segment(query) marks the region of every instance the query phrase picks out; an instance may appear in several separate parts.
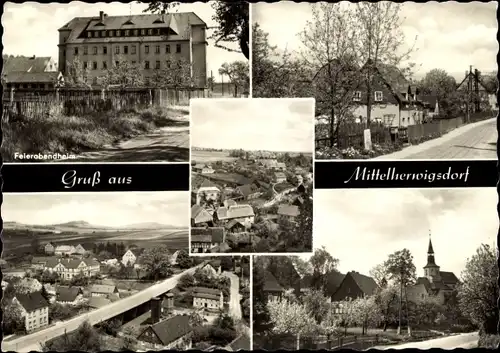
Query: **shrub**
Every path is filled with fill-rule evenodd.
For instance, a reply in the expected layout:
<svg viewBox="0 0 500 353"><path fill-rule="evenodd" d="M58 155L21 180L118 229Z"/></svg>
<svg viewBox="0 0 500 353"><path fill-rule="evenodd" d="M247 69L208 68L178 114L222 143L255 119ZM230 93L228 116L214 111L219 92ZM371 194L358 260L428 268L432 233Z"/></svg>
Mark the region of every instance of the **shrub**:
<svg viewBox="0 0 500 353"><path fill-rule="evenodd" d="M478 344L479 348L496 349L499 347L500 343L500 335L481 335Z"/></svg>

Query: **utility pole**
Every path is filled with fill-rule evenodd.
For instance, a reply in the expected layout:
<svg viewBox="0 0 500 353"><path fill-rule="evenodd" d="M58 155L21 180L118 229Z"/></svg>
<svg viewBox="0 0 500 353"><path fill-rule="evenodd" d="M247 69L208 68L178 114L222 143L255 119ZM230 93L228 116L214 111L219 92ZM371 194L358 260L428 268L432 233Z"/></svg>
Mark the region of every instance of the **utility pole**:
<svg viewBox="0 0 500 353"><path fill-rule="evenodd" d="M222 96L224 96L224 82L223 75L221 75L221 82L222 92Z"/></svg>
<svg viewBox="0 0 500 353"><path fill-rule="evenodd" d="M401 262L400 273L400 289L399 308L399 322L397 332L398 335L400 335L402 330L402 305L403 285L403 265Z"/></svg>
<svg viewBox="0 0 500 353"><path fill-rule="evenodd" d="M472 106L472 91L473 87L472 76L472 65L470 65L468 76L467 95L468 95L467 100L467 113L466 122L469 123L470 121L470 113Z"/></svg>

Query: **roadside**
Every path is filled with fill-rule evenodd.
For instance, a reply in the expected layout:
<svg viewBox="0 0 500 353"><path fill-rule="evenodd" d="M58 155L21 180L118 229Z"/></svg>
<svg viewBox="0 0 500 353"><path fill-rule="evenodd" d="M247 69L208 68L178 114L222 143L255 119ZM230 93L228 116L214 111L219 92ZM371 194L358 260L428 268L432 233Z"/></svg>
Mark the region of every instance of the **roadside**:
<svg viewBox="0 0 500 353"><path fill-rule="evenodd" d="M13 121L3 126L4 141L3 148L3 157L5 161L12 161L15 153L38 154L59 154L77 156L70 161L154 161L163 160L168 161L189 160L189 107L160 107L156 106L145 109L107 112L82 116L65 116L56 114L36 119ZM61 162L61 160L45 159L29 159L28 162L47 161Z"/></svg>
<svg viewBox="0 0 500 353"><path fill-rule="evenodd" d="M373 160L394 159L454 159L465 158L469 159L496 158L496 145L497 139L496 118L493 118L469 124L457 128L440 137L427 141L417 145L409 146L397 152L385 155L378 156Z"/></svg>
<svg viewBox="0 0 500 353"><path fill-rule="evenodd" d="M392 349L406 349L410 348L415 349L428 349L432 348L443 349L451 349L462 348L464 349L477 348L478 344L479 336L477 331L472 333L466 333L450 336L439 338L416 342L411 342L397 345L381 346L377 346L372 349L379 349L383 350Z"/></svg>
<svg viewBox="0 0 500 353"><path fill-rule="evenodd" d="M242 316L242 312L240 303L239 284L239 278L235 273L224 271L223 275L229 278L231 283L230 288L229 312L235 320L241 320Z"/></svg>

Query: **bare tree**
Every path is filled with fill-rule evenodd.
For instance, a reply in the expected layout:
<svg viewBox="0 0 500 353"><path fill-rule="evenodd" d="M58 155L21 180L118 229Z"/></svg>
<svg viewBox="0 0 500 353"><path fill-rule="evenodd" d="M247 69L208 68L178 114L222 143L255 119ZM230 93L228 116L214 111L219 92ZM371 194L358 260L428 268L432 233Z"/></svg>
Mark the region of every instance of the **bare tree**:
<svg viewBox="0 0 500 353"><path fill-rule="evenodd" d="M312 21L308 21L305 29L299 35L304 48L301 53L303 60L317 72L312 82L315 88L316 108L316 116L328 116L330 144L332 148L334 144L334 139L340 125L349 115L350 109L354 103L352 95L352 91L357 80L359 71L355 65L357 52L355 46L356 40L356 26L354 12L350 6L343 3L322 3L312 5Z"/></svg>
<svg viewBox="0 0 500 353"><path fill-rule="evenodd" d="M360 62L364 65L363 75L366 86L367 102L367 127L370 127L372 100L372 91L374 80L374 68L381 63L388 65L399 66L404 61L409 59L411 54L415 48L415 43L404 50L405 42L405 36L401 29L402 23L402 19L400 16L401 8L401 4L385 1L379 2L360 2L356 4L355 16L355 20L357 28L356 44Z"/></svg>

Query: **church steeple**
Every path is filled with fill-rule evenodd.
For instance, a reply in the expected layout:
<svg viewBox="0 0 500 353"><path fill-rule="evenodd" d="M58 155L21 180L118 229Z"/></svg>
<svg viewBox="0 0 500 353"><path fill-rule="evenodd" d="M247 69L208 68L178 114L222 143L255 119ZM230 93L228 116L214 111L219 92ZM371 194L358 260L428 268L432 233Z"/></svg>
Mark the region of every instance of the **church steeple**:
<svg viewBox="0 0 500 353"><path fill-rule="evenodd" d="M431 234L429 229L429 241L427 255L427 263L425 267L424 268L425 277L426 277L432 282L439 280L440 276L440 268L435 262L434 252L431 239Z"/></svg>

